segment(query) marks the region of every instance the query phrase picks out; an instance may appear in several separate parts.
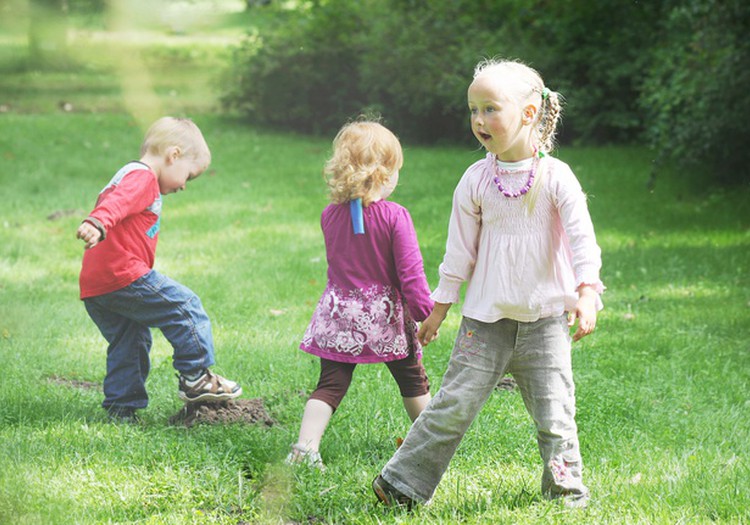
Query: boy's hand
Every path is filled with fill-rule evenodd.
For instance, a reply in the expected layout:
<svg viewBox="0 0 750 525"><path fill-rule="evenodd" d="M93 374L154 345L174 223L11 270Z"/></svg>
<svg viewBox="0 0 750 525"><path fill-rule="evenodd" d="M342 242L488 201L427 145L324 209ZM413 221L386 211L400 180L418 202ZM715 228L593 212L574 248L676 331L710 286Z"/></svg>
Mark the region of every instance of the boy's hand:
<svg viewBox="0 0 750 525"><path fill-rule="evenodd" d="M89 222L82 222L77 231L76 236L78 239L82 239L85 243L85 249L89 249L97 245L101 238L101 231Z"/></svg>
<svg viewBox="0 0 750 525"><path fill-rule="evenodd" d="M597 314L596 309L596 302L597 292L591 287L583 284L579 289L579 299L577 303L575 312L570 312L568 316L568 324L571 328L578 319L578 326L573 336L573 340L577 341L590 334L595 330Z"/></svg>
<svg viewBox="0 0 750 525"><path fill-rule="evenodd" d="M439 328L445 318L450 307L450 303L435 303L433 310L427 318L422 322L418 332L417 337L421 345L426 346L433 341L439 336Z"/></svg>

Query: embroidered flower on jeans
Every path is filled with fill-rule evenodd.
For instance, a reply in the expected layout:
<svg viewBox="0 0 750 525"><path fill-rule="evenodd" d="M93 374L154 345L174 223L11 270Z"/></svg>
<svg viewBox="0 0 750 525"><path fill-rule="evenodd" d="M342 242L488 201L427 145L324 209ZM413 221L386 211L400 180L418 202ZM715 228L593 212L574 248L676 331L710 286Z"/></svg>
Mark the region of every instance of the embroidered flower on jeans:
<svg viewBox="0 0 750 525"><path fill-rule="evenodd" d="M456 345L457 352L466 355L476 355L483 351L486 347L487 344L475 337L475 333L471 330L468 330L464 333L459 335Z"/></svg>
<svg viewBox="0 0 750 525"><path fill-rule="evenodd" d="M549 468L553 476L554 480L557 485L562 485L569 476L569 469L567 464L561 456L558 456L550 460L549 464Z"/></svg>

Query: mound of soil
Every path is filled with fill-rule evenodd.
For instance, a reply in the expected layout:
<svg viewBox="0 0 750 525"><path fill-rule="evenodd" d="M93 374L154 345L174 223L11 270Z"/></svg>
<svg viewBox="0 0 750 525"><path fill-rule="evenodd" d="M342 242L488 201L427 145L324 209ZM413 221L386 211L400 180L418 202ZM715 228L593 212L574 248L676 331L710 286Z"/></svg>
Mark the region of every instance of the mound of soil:
<svg viewBox="0 0 750 525"><path fill-rule="evenodd" d="M253 399L237 399L232 401L209 403L199 403L187 404L177 413L169 418L169 425L191 427L196 424L216 424L245 423L250 424L261 423L272 427L275 423L266 410L261 398Z"/></svg>

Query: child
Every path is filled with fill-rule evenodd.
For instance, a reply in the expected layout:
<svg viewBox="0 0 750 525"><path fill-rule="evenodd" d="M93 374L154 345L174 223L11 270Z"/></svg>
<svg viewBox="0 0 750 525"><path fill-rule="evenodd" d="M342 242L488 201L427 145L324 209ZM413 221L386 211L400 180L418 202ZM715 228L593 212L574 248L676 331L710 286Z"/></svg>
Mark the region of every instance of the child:
<svg viewBox="0 0 750 525"><path fill-rule="evenodd" d="M300 345L302 350L320 357L321 371L317 387L306 403L298 439L287 459L287 464L306 463L323 469L319 447L324 431L350 386L354 369L358 363L385 363L398 384L405 409L413 422L430 400L428 379L421 361L421 347L417 340L417 321L425 320L433 306L411 217L404 207L386 200L396 187L403 158L399 141L389 130L376 122L359 121L344 125L333 141L333 154L325 168L332 203L322 211L321 224L325 240L328 265L328 283Z"/></svg>
<svg viewBox="0 0 750 525"><path fill-rule="evenodd" d="M573 341L594 331L597 310L601 309L600 253L581 187L567 164L549 156L560 111L560 95L547 89L537 72L518 62L488 60L479 64L467 93L473 133L489 154L468 168L455 190L445 256L440 268L440 283L432 295L436 305L419 330L419 340L426 345L433 338L452 303L458 302L461 283L467 281L462 323L441 388L409 432L401 447L373 482L373 489L384 504L410 506L430 499L466 431L506 371L512 373L537 428L537 439L543 463L542 492L547 499L561 498L565 506L585 506L590 493L581 479L582 466L577 435L569 327L579 320Z"/></svg>
<svg viewBox="0 0 750 525"><path fill-rule="evenodd" d="M77 237L86 243L80 279L80 295L88 313L109 344L107 352L107 371L103 386L105 398L102 405L113 420L135 421L135 410L147 407L148 399L145 383L150 367L149 353L152 341L149 327L158 327L174 348L173 365L179 373L179 397L187 403L230 400L239 396L243 391L237 384L215 374L208 369L215 361L210 321L197 296L186 287L152 270L158 236L163 195L184 190L187 181L197 178L210 164L210 151L199 129L191 120L165 117L155 122L148 130L141 148L141 158L122 167L99 195L95 208L77 229Z"/></svg>

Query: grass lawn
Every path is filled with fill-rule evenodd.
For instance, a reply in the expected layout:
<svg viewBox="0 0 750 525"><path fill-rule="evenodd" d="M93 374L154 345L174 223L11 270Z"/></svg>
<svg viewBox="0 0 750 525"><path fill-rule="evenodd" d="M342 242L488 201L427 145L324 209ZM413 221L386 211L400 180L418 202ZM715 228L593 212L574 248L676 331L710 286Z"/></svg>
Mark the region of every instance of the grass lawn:
<svg viewBox="0 0 750 525"><path fill-rule="evenodd" d="M368 485L409 428L396 387L384 366L363 366L325 436L321 452L328 467L326 473L284 467L283 460L296 436L306 396L317 381L318 361L296 349L327 277L319 215L327 200L320 173L331 140L262 131L194 105L192 101L157 91L162 106L191 114L204 131L214 156L212 168L181 194L165 197L156 268L196 290L212 318L217 349L217 371L242 383L247 398L261 398L276 424L174 427L167 420L180 409L169 344L156 332L148 387L152 401L139 426L109 425L100 407L106 345L77 298L82 245L74 231L115 169L137 155L142 133L137 118L125 114L116 84L101 105L68 112L44 105L54 100L55 89L42 96L12 90L22 72L0 79L0 102L8 100L12 109L0 114L0 357L0 524L74 523L612 523L749 523L750 517L750 190L746 187L723 190L678 173L663 172L652 192L645 190L652 156L639 147L563 148L558 155L571 165L586 189L604 259L605 304L596 333L574 346L580 437L592 503L585 511L568 511L540 499L540 464L532 425L517 392L496 392L469 430L431 504L410 514L378 506ZM452 191L462 172L481 153L458 147L407 147L400 185L392 198L410 209L416 225L430 283L434 286L443 252ZM426 350L425 363L436 393L461 316L454 307L437 341ZM167 53L165 45L150 50L153 55Z"/></svg>
<svg viewBox="0 0 750 525"><path fill-rule="evenodd" d="M250 426L174 428L166 420L179 409L168 344L157 334L149 387L153 399L140 428L107 425L100 409L105 344L77 299L77 278L82 247L73 237L76 226L117 164L132 157L141 137L130 118L119 115L8 115L0 117L0 154L3 159L0 223L0 352L4 376L0 392L0 523L186 522L413 523L564 522L614 523L741 522L750 518L748 495L750 289L748 281L749 216L746 190L705 193L675 178L660 180L653 194L643 189L650 158L641 149L562 149L587 189L604 256L605 302L597 333L577 345L574 355L582 446L594 503L574 518L538 497L539 463L531 425L517 393L496 393L471 428L430 506L409 517L377 507L367 485L394 450L393 439L406 433L408 422L385 366L361 366L351 391L325 437L322 452L330 469L325 473L286 470L281 462L295 438L305 398L317 378L317 362L296 348L325 280L325 255L317 219L326 199L319 173L328 148L328 140L263 133L219 117L198 117L214 151L213 169L179 195L166 197L157 268L197 290L214 320L219 371L242 382L247 397L261 397L277 424L271 428ZM394 198L412 210L433 286L444 243L451 191L462 170L478 153L460 149L407 147L401 184ZM453 311L440 339L426 351L426 366L437 389L460 317Z"/></svg>

